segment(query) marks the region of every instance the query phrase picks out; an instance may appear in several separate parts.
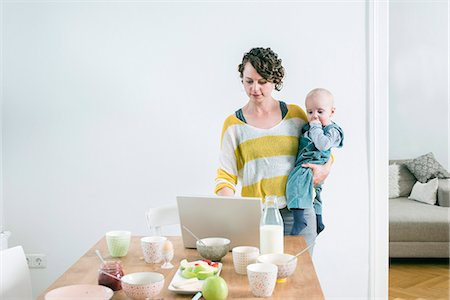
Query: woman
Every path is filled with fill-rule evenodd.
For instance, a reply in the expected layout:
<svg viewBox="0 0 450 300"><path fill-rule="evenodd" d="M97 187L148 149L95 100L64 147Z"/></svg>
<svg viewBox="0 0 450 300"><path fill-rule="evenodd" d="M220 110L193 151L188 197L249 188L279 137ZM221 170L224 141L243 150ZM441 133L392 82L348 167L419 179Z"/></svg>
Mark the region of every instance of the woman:
<svg viewBox="0 0 450 300"><path fill-rule="evenodd" d="M279 206L284 222L285 235L290 233L293 222L292 213L286 208L285 191L286 183L289 173L294 166L298 148L299 137L303 126L308 121L305 112L298 106L274 99L272 95L273 90L281 91L284 74L284 69L278 56L269 48L254 48L244 55L242 62L238 67L245 91L249 98L247 104L226 119L222 131L220 159L215 191L218 195L225 196L234 195L238 178L242 186L242 196L263 198L267 195L276 195L279 199ZM314 209L304 210L308 226L299 234L304 236L309 246L316 238L316 223ZM322 183L328 175L331 164L331 159L326 165L307 164L303 166L312 168L314 184Z"/></svg>

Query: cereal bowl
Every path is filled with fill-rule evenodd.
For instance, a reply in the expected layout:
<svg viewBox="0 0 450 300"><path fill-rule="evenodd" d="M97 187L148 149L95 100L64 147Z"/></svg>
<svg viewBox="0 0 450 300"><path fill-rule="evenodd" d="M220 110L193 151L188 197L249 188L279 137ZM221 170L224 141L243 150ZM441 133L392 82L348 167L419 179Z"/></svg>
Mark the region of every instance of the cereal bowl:
<svg viewBox="0 0 450 300"><path fill-rule="evenodd" d="M137 300L143 300L157 296L161 291L164 285L164 277L161 273L153 272L139 272L135 273L131 273L126 275L121 278L121 282L122 288L126 295L131 298Z"/></svg>
<svg viewBox="0 0 450 300"><path fill-rule="evenodd" d="M265 254L258 257L257 261L261 263L270 263L274 264L278 267L277 278L277 282L285 282L288 277L293 274L296 268L297 264L297 258L292 255L288 254L283 254L273 253L271 254Z"/></svg>
<svg viewBox="0 0 450 300"><path fill-rule="evenodd" d="M228 252L230 248L230 240L225 238L215 237L207 238L201 239L202 242L198 241L196 243L197 250L202 257L214 261L220 261L222 257L224 257Z"/></svg>

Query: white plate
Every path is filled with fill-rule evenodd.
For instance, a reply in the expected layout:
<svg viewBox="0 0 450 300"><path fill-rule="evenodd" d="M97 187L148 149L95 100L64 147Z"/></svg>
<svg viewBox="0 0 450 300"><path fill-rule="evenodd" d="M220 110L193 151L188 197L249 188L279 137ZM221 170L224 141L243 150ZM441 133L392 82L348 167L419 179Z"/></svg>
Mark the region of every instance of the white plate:
<svg viewBox="0 0 450 300"><path fill-rule="evenodd" d="M185 287L181 288L175 288L172 284L182 283L188 280L188 279L182 277L181 274L181 267L179 267L168 287L168 290L179 294L195 294L200 291L205 280L199 280L193 284L190 284ZM217 276L221 274L220 273L222 269L222 263L219 262ZM195 263L199 261L197 261L192 262Z"/></svg>
<svg viewBox="0 0 450 300"><path fill-rule="evenodd" d="M109 288L101 285L82 284L78 285L73 285L57 288L48 292L45 296L45 300L80 300L84 299L97 300L106 300L111 299L114 294L114 292Z"/></svg>

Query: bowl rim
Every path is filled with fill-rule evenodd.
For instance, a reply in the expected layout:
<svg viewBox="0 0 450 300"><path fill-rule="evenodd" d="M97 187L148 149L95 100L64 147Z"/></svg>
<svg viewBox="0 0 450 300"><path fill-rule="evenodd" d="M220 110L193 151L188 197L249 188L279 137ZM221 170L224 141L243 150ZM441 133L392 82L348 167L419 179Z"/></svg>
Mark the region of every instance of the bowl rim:
<svg viewBox="0 0 450 300"><path fill-rule="evenodd" d="M123 283L134 286L140 286L152 284L156 284L162 282L164 282L164 278L165 279L163 274L158 272L154 272L148 271L150 272L137 272L129 273L125 275L122 277L121 278L122 283ZM131 277L131 275L155 275L159 277L159 280L145 283L134 283L127 281L128 278L126 277Z"/></svg>
<svg viewBox="0 0 450 300"><path fill-rule="evenodd" d="M277 261L276 263L272 261L268 262L263 260L267 257L274 256L283 257L283 256L287 258L288 260L295 256L290 254L284 253L268 253L266 254L258 255L257 262L262 263L271 263L277 265L287 265L295 262L296 264L297 260L297 257L291 261L279 262Z"/></svg>
<svg viewBox="0 0 450 300"><path fill-rule="evenodd" d="M231 242L229 239L221 237L209 237L200 239L202 241L206 244L206 247L217 247L228 246ZM207 243L212 240L220 240L224 243L221 244L213 245L208 245ZM205 247L198 241L196 241L196 244Z"/></svg>

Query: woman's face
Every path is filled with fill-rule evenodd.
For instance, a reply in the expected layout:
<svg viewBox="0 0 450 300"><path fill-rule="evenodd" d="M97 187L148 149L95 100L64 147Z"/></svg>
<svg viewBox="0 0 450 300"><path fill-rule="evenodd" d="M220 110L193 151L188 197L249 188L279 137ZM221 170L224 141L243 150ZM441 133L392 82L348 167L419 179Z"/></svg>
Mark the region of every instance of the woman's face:
<svg viewBox="0 0 450 300"><path fill-rule="evenodd" d="M251 101L259 103L267 99L272 99L272 92L275 88L275 84L268 81L258 74L256 70L251 64L252 63L247 62L244 68L243 73L243 83L245 90Z"/></svg>

